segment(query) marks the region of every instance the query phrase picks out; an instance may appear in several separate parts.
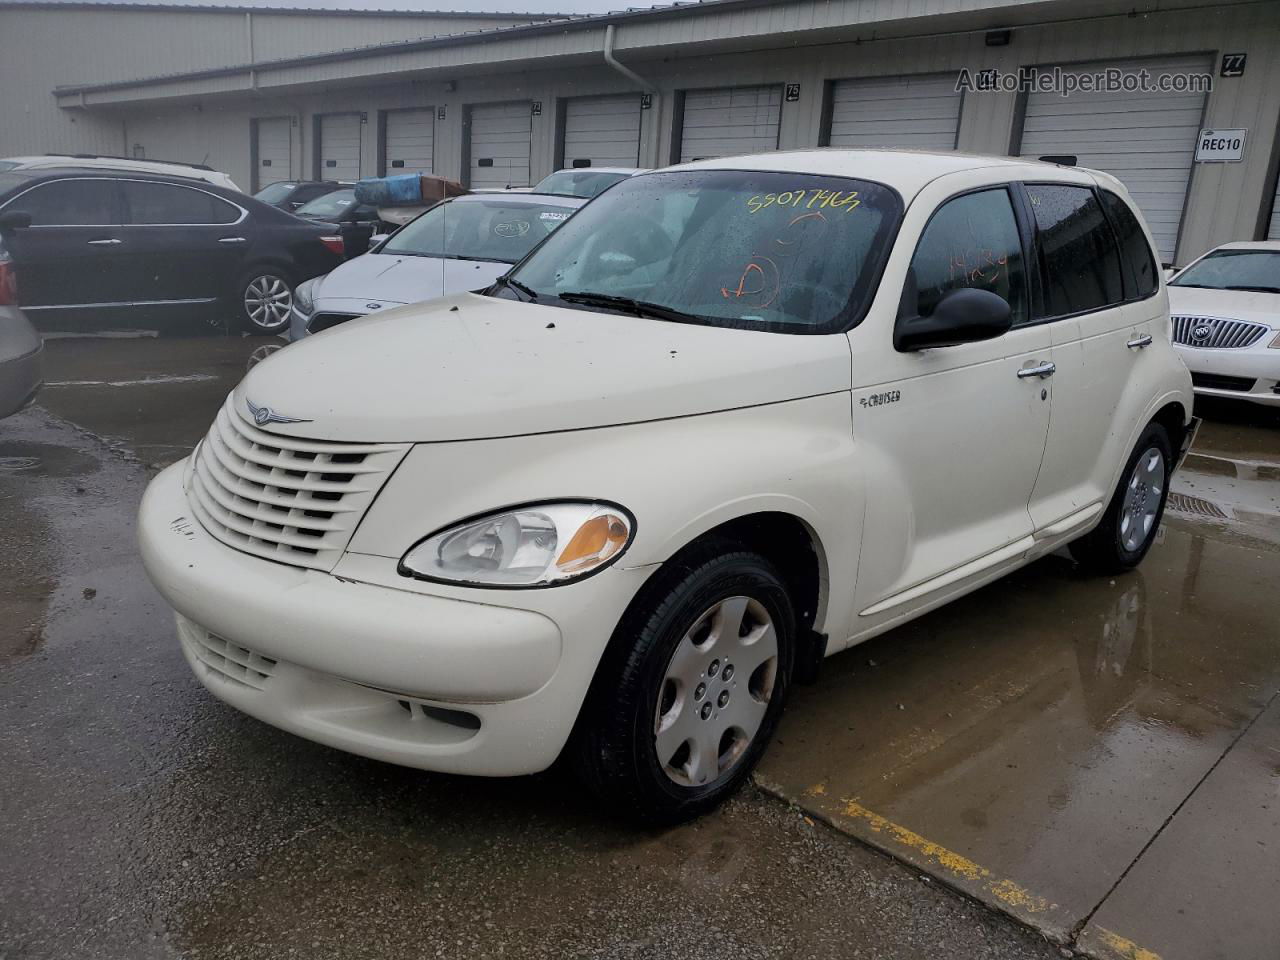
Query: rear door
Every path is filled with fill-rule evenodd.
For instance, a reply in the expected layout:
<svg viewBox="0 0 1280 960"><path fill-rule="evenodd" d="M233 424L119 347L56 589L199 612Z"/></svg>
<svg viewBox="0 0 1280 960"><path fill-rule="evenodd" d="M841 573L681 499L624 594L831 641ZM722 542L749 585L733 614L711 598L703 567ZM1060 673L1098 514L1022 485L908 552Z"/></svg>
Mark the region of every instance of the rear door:
<svg viewBox="0 0 1280 960"><path fill-rule="evenodd" d="M470 145L469 184L470 188L487 188L524 187L530 185L531 125L532 105L529 100L510 103L473 105L470 109Z"/></svg>
<svg viewBox="0 0 1280 960"><path fill-rule="evenodd" d="M617 96L572 98L565 102L562 167L638 167L640 136L641 104L639 94Z"/></svg>
<svg viewBox="0 0 1280 960"><path fill-rule="evenodd" d="M1155 359L1146 349L1167 325L1167 301L1160 295L1156 267L1148 241L1135 217L1119 197L1078 184L1030 183L1024 185L1035 223L1043 292L1041 320L1054 334L1053 418L1043 466L1030 507L1038 531L1086 522L1105 508L1132 435L1154 391L1147 373Z"/></svg>
<svg viewBox="0 0 1280 960"><path fill-rule="evenodd" d="M775 85L686 91L684 95L680 145L681 151L680 162L770 151L778 149L782 89Z"/></svg>
<svg viewBox="0 0 1280 960"><path fill-rule="evenodd" d="M54 317L64 311L105 309L133 298L133 292L123 274L130 255L123 237L121 194L116 179L85 177L43 182L5 203L4 212L25 212L32 216L32 226L11 232L10 247L20 275L19 293L22 307L35 317L45 313Z"/></svg>
<svg viewBox="0 0 1280 960"><path fill-rule="evenodd" d="M122 233L130 256L126 272L136 300L152 305L187 307L205 306L231 289L249 241L246 210L204 189L177 184L129 179L121 182L127 219Z"/></svg>
<svg viewBox="0 0 1280 960"><path fill-rule="evenodd" d="M362 134L363 126L360 115L353 113L322 115L318 123L319 141L317 152L318 167L315 179L353 181L361 178Z"/></svg>

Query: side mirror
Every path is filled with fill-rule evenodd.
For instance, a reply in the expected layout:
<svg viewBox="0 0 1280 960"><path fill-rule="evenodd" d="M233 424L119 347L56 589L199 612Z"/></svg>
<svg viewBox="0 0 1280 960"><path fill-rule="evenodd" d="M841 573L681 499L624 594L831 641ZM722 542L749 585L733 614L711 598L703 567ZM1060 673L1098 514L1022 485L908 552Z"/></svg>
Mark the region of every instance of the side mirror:
<svg viewBox="0 0 1280 960"><path fill-rule="evenodd" d="M24 211L16 210L0 214L0 231L23 229L31 226L33 218L30 214Z"/></svg>
<svg viewBox="0 0 1280 960"><path fill-rule="evenodd" d="M947 293L939 301L930 316L899 319L894 332L894 349L903 352L949 346L995 338L1007 332L1013 323L1010 304L997 294L976 288L958 288Z"/></svg>

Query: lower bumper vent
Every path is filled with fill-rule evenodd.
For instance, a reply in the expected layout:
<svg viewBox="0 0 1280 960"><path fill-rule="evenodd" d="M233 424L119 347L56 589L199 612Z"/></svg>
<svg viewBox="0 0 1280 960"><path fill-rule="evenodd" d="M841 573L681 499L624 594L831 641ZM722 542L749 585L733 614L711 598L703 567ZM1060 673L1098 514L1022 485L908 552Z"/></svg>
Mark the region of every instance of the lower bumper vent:
<svg viewBox="0 0 1280 960"><path fill-rule="evenodd" d="M1256 383L1256 379L1250 378L1192 372L1193 385L1201 388L1246 392L1252 391Z"/></svg>
<svg viewBox="0 0 1280 960"><path fill-rule="evenodd" d="M259 690L263 689L277 665L277 661L235 644L213 634L199 631L192 631L189 635L193 652L198 660L212 672L227 681Z"/></svg>

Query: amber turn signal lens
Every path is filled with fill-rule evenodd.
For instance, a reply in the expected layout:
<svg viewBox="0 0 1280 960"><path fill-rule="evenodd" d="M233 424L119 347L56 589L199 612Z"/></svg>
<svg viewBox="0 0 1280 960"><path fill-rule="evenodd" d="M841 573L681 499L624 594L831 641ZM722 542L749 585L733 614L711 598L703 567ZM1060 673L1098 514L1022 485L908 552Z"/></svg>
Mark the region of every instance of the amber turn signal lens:
<svg viewBox="0 0 1280 960"><path fill-rule="evenodd" d="M566 573L580 572L600 565L618 553L626 544L629 533L629 527L626 521L615 514L607 513L593 517L580 527L563 550L555 564L558 569Z"/></svg>

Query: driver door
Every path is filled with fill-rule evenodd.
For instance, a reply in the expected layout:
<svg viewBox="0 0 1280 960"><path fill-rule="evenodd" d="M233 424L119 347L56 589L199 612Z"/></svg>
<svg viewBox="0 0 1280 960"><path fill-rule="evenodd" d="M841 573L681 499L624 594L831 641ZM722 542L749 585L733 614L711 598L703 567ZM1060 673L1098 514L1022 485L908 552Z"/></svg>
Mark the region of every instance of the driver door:
<svg viewBox="0 0 1280 960"><path fill-rule="evenodd" d="M1011 304L1014 326L999 338L903 353L884 343L893 331L865 324L849 332L853 361L852 431L869 475L862 556L855 593L855 635L897 619L927 603L940 602L980 577L993 578L1023 556L1033 530L1028 504L1044 454L1050 420L1051 390L1049 378L1027 372L1050 361L1051 337L1048 327L1031 323L1027 243L1009 188L988 186L943 200L921 231L906 276L899 318L927 316L945 293L975 286L998 294Z"/></svg>

